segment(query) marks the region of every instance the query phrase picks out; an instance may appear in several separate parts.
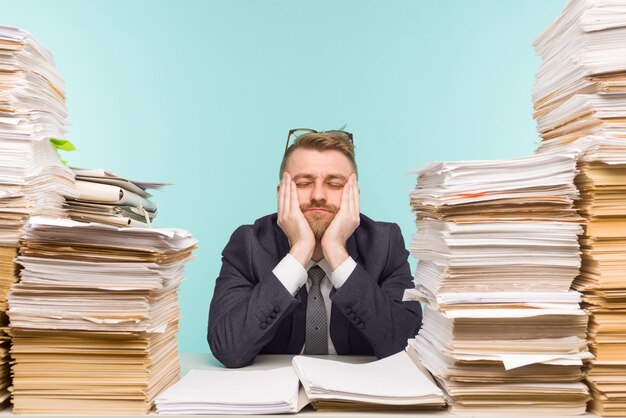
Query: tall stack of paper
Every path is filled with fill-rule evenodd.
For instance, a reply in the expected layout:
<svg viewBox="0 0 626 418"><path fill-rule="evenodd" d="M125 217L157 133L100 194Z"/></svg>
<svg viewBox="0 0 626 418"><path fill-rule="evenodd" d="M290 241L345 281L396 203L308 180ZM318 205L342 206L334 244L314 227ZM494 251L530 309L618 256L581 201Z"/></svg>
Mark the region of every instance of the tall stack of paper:
<svg viewBox="0 0 626 418"><path fill-rule="evenodd" d="M533 98L538 129L543 140L538 147L540 151L554 150L591 135L593 139L576 145L584 150L590 147L611 148L613 155L617 149L623 158L626 154L624 143L614 139L626 137L626 126L623 120L626 109L626 2L610 0L570 0L563 12L535 41L535 48L542 60L533 92Z"/></svg>
<svg viewBox="0 0 626 418"><path fill-rule="evenodd" d="M66 123L66 111L63 82L55 70L52 55L27 33L19 29L0 26L0 182L2 186L0 193L0 245L17 247L20 230L30 214L56 216L63 216L64 196L77 196L74 186L73 173L62 164L49 139L64 136Z"/></svg>
<svg viewBox="0 0 626 418"><path fill-rule="evenodd" d="M73 168L76 175L76 185L80 195L76 198L67 200L70 217L75 220L97 222L120 226L146 227L150 225L158 213L155 203L150 200L151 195L146 189L161 189L166 184L141 182L118 177L108 170L92 169L83 169Z"/></svg>
<svg viewBox="0 0 626 418"><path fill-rule="evenodd" d="M10 358L9 354L10 344L10 338L7 333L8 317L6 316L7 306L6 298L11 286L16 280L16 266L13 261L17 255L17 249L10 247L0 247L0 406L5 404L10 399L10 395L7 389L10 385Z"/></svg>
<svg viewBox="0 0 626 418"><path fill-rule="evenodd" d="M539 152L559 151L568 148L580 150L579 175L575 181L581 191L580 212L586 219L585 232L580 241L583 253L581 275L574 283L574 288L583 292L585 306L591 314L588 335L591 350L596 356L586 375L593 394L592 411L607 416L626 416L626 200L623 196L626 188L626 3L622 1L607 1L576 0L569 2L562 13L535 42L537 52L542 58L533 95L538 130L543 139L538 148Z"/></svg>
<svg viewBox="0 0 626 418"><path fill-rule="evenodd" d="M581 274L574 283L574 288L583 292L586 309L591 313L588 334L590 349L596 356L587 372L587 380L592 390L593 399L592 408L595 413L607 416L626 416L626 197L626 165L608 165L600 161L580 162L581 173L576 180L581 192L582 199L579 203L580 212L586 219L585 232L580 241L583 253Z"/></svg>
<svg viewBox="0 0 626 418"><path fill-rule="evenodd" d="M82 223L71 220L32 217L25 229L17 263L21 265L20 282L13 287L8 298L13 345L11 352L14 363L12 368L14 412L19 413L145 413L150 410L155 396L178 379L179 368L176 335L179 313L177 290L183 278L184 263L190 259L196 242L186 231L175 229L123 228L93 223Z"/></svg>
<svg viewBox="0 0 626 418"><path fill-rule="evenodd" d="M579 306L580 294L569 289L581 266L578 236L582 231L574 205L578 193L574 183L576 172L576 154L549 154L509 160L432 163L420 170L417 185L410 195L412 208L416 214L418 228L410 247L412 254L420 260L416 272L416 289L407 291L405 297L425 302L423 326L416 338L409 343L446 391L453 411L475 411L488 409L497 413L533 412L564 414L584 414L589 391L581 381L583 360L590 358L585 339L587 315Z"/></svg>
<svg viewBox="0 0 626 418"><path fill-rule="evenodd" d="M16 255L20 231L31 214L64 216L64 196L77 196L73 181L73 173L62 164L50 140L64 136L66 123L66 111L63 82L55 70L52 55L29 34L17 28L0 26L0 255L0 407L8 399L9 373L8 355L9 340L4 331L8 323L6 316L6 296L15 279L15 268L13 262Z"/></svg>

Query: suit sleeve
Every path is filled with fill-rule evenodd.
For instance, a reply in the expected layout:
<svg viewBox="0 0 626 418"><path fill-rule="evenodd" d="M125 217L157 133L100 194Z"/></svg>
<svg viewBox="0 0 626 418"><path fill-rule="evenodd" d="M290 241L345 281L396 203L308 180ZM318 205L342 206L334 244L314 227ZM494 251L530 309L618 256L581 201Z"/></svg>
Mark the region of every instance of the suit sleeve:
<svg viewBox="0 0 626 418"><path fill-rule="evenodd" d="M258 353L275 335L280 321L299 304L299 299L291 295L272 272L273 266L260 267L256 272L253 268L252 257L253 230L248 226L242 226L233 233L222 254L222 267L216 282L213 296L210 307L207 340L214 356L227 367L242 367L252 364Z"/></svg>
<svg viewBox="0 0 626 418"><path fill-rule="evenodd" d="M346 317L362 334L372 347L376 356L381 359L403 350L406 346L408 338L414 337L420 329L422 318L422 311L419 302L401 302L405 289L414 287L408 259L409 254L404 245L404 241L398 224L390 224L387 263L380 277L373 277L358 264L352 273L341 287L332 297L332 301Z"/></svg>

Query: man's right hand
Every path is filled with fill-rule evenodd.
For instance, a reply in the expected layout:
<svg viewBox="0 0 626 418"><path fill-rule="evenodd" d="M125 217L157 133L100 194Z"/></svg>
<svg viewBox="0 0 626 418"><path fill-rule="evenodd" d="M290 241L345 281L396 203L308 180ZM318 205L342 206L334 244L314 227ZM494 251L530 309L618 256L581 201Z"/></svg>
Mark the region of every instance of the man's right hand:
<svg viewBox="0 0 626 418"><path fill-rule="evenodd" d="M316 242L313 232L300 207L297 190L296 186L289 173L285 172L280 183L278 193L278 218L277 223L286 235L289 240L291 247L289 254L295 258L303 267L308 263L312 256L315 248Z"/></svg>

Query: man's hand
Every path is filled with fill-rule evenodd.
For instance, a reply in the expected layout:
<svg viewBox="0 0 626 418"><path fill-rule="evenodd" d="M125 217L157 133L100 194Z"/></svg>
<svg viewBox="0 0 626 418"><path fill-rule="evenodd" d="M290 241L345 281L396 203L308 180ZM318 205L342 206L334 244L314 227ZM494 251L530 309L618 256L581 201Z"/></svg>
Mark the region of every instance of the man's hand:
<svg viewBox="0 0 626 418"><path fill-rule="evenodd" d="M356 174L353 173L344 186L340 208L335 217L324 234L321 241L321 245L324 257L328 262L332 271L336 270L349 256L346 248L346 243L348 239L354 232L359 225L360 221L360 193L356 179Z"/></svg>
<svg viewBox="0 0 626 418"><path fill-rule="evenodd" d="M293 256L302 266L306 266L313 254L316 243L315 237L311 228L300 208L296 186L289 173L285 172L280 183L278 193L278 218L277 223L289 239L291 246L289 254Z"/></svg>

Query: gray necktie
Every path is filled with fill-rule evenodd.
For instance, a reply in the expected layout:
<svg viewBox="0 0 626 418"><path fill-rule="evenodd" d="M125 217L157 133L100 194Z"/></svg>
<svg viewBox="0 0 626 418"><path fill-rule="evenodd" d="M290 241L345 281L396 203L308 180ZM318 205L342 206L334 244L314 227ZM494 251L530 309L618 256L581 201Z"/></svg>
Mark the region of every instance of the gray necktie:
<svg viewBox="0 0 626 418"><path fill-rule="evenodd" d="M326 309L324 300L321 293L320 284L325 276L325 271L315 264L308 272L308 275L311 280L311 286L308 293L306 320L306 337L304 354L328 354L328 342Z"/></svg>

